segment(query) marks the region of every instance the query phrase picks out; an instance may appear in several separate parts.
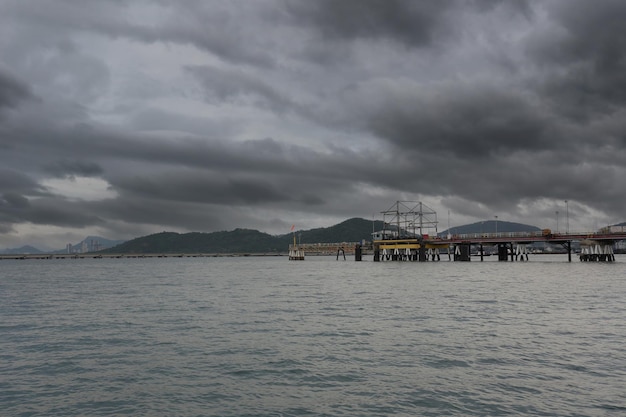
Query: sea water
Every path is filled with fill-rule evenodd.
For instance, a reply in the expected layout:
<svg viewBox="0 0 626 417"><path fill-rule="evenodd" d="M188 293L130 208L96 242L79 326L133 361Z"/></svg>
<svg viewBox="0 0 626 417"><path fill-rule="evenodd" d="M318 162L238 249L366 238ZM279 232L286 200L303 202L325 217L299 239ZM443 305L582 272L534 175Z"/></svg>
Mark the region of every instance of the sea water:
<svg viewBox="0 0 626 417"><path fill-rule="evenodd" d="M618 255L616 263L567 263L567 256L533 256L526 262L411 262L336 261L335 257L309 257L304 261L288 261L286 257L115 259L0 260L0 416L492 416L515 415L569 416L626 416L626 258Z"/></svg>

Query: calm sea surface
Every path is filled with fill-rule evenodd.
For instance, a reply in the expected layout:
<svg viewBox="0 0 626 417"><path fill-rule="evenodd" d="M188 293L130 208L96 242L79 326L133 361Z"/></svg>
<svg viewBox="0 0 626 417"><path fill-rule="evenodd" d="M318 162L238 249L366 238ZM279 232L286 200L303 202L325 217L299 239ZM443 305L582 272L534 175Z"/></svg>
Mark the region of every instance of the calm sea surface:
<svg viewBox="0 0 626 417"><path fill-rule="evenodd" d="M0 260L0 416L488 416L511 415L573 416L626 416L626 257L619 256L614 264L566 262L566 255L531 257L530 262L435 262L413 263L336 261L334 257L309 257L303 262L290 262L284 257L37 260Z"/></svg>

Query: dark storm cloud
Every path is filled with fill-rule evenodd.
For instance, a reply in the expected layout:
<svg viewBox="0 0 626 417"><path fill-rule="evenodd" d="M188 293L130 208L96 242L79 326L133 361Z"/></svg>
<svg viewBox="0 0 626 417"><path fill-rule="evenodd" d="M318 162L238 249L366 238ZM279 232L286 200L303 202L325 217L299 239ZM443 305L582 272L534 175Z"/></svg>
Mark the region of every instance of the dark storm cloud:
<svg viewBox="0 0 626 417"><path fill-rule="evenodd" d="M26 193L33 195L41 195L45 193L45 188L39 184L32 178L28 175L15 170L8 169L0 167L0 192L7 193L7 192Z"/></svg>
<svg viewBox="0 0 626 417"><path fill-rule="evenodd" d="M249 75L242 71L238 70L223 70L215 68L194 66L186 68L188 72L198 79L204 88L207 100L211 102L232 102L244 104L248 103L261 107L269 106L272 110L281 112L293 106L291 102L272 87L257 77Z"/></svg>
<svg viewBox="0 0 626 417"><path fill-rule="evenodd" d="M73 0L58 0L53 7L45 8L33 3L14 3L7 7L8 13L29 21L40 30L53 30L57 32L93 32L105 35L116 39L124 37L147 44L165 43L191 45L211 53L228 62L249 64L257 66L274 66L274 59L261 48L263 37L257 37L257 29L251 22L265 3L272 7L273 2L258 2L235 1L231 4L218 2L206 2L202 0L189 0L183 5L175 3L147 1L129 2L125 1L113 2L85 2L80 8ZM142 9L156 8L159 12L154 14L144 14L140 11L136 19L129 18L128 15Z"/></svg>
<svg viewBox="0 0 626 417"><path fill-rule="evenodd" d="M338 150L331 157L302 148L290 147L271 139L265 139L237 144L221 144L200 149L192 140L186 148L181 142L175 150L168 147L160 148L154 146L151 154L142 155L152 163L160 162L167 168L158 173L143 174L126 170L104 174L105 178L126 198L140 197L146 199L214 204L227 206L252 204L262 206L289 205L319 205L326 202L326 196L336 193L353 191L351 181L358 181L369 177L369 169L374 162L353 153L349 155L346 151Z"/></svg>
<svg viewBox="0 0 626 417"><path fill-rule="evenodd" d="M256 204L269 201L284 201L289 198L268 181L256 178L231 178L218 172L213 174L205 171L198 172L194 175L186 170L185 172L171 171L158 176L127 177L121 178L113 183L116 188L125 193L146 198L179 201L199 202L228 205L233 204Z"/></svg>
<svg viewBox="0 0 626 417"><path fill-rule="evenodd" d="M71 176L103 176L110 179L119 175L142 176L145 169L146 178L156 175L148 168L151 163L166 169L162 175L171 177L172 167L193 167L215 172L219 175L245 173L256 175L288 175L296 171L305 176L311 175L318 177L338 175L347 169L358 172L357 164L368 165L370 161L359 156L346 150L339 150L330 155L323 154L302 146L290 145L269 138L239 142L181 136L174 135L167 138L160 138L149 135L129 135L84 125L66 127L60 126L47 126L42 129L36 126L23 128L19 135L13 138L13 142L28 149L39 149L46 160L54 159L43 166L42 172L52 174L56 177ZM108 170L104 166L111 164L115 167L116 161L135 161L133 166ZM35 161L42 156L32 155ZM325 166L325 170L319 170L320 166ZM347 155L348 161L342 160Z"/></svg>
<svg viewBox="0 0 626 417"><path fill-rule="evenodd" d="M192 1L80 2L60 0L52 7L17 1L0 3L0 137L0 230L6 232L27 225L98 227L118 233L145 233L155 230L212 230L239 227L288 227L295 222L316 222L316 226L354 216L367 216L404 197L438 201L439 205L471 220L497 213L504 219L545 223L559 201L570 200L573 213L621 219L626 196L621 179L626 173L626 43L622 23L626 14L625 2L453 0L427 2L386 0L306 1L277 0L241 1Z"/></svg>
<svg viewBox="0 0 626 417"><path fill-rule="evenodd" d="M339 39L372 38L388 37L408 45L417 46L428 45L432 40L432 31L436 28L441 15L452 2L447 0L432 2L410 2L399 0L371 0L367 1L353 0L335 1L331 0L309 1L289 1L285 2L287 12L292 16L296 24L308 24L330 41Z"/></svg>
<svg viewBox="0 0 626 417"><path fill-rule="evenodd" d="M28 86L9 74L4 72L0 68L0 112L4 106L4 108L11 108L16 106L20 100L32 97L32 94Z"/></svg>
<svg viewBox="0 0 626 417"><path fill-rule="evenodd" d="M82 208L80 204L73 204L62 199L51 199L42 199L35 204L31 204L27 210L23 210L20 215L23 220L36 224L53 225L64 227L83 227L102 223L102 219L96 215Z"/></svg>
<svg viewBox="0 0 626 417"><path fill-rule="evenodd" d="M12 230L12 224L18 224L24 222L39 224L80 227L100 222L97 216L88 214L75 204L62 198L58 198L45 187L36 182L34 178L24 174L10 170L0 169L0 223L4 224L7 231Z"/></svg>
<svg viewBox="0 0 626 417"><path fill-rule="evenodd" d="M83 227L92 225L102 223L102 219L86 211L80 206L82 205L56 198L40 198L31 203L25 196L14 193L4 193L0 198L0 223L4 224L7 230L12 230L12 224L18 224L24 222L45 225L53 225L63 227Z"/></svg>
<svg viewBox="0 0 626 417"><path fill-rule="evenodd" d="M102 167L96 163L92 162L76 160L60 160L44 166L44 170L56 177L61 178L70 176L71 177L77 175L87 177L97 176L103 173Z"/></svg>
<svg viewBox="0 0 626 417"><path fill-rule="evenodd" d="M576 118L586 118L615 110L615 106L623 106L626 101L626 36L623 30L623 23L626 18L626 3L618 0L605 1L600 4L592 2L575 0L570 2L551 2L548 9L551 17L558 26L552 33L538 34L529 45L528 50L537 65L547 70L548 75L543 86L547 97L556 100L555 108L562 107L562 111Z"/></svg>
<svg viewBox="0 0 626 417"><path fill-rule="evenodd" d="M20 222L24 220L21 215L25 209L29 209L29 203L27 198L20 194L8 191L0 195L0 230L4 232L12 231L12 224Z"/></svg>
<svg viewBox="0 0 626 417"><path fill-rule="evenodd" d="M527 0L450 0L428 1L381 0L348 0L340 1L326 0L312 1L284 0L286 13L291 19L290 24L301 25L311 28L313 32L318 33L325 42L350 41L359 39L372 40L389 40L411 48L429 47L440 38L448 38L452 32L457 36L463 36L463 30L458 30L455 15L459 13L486 13L498 7L503 7L526 16L533 14Z"/></svg>
<svg viewBox="0 0 626 417"><path fill-rule="evenodd" d="M408 151L434 153L441 152L463 158L484 159L521 150L534 149L538 151L552 149L560 145L545 134L550 122L533 103L529 102L517 91L508 92L504 89L487 86L468 86L458 85L453 88L440 88L437 95L422 97L418 95L402 100L397 100L391 105L379 108L367 116L368 126L376 135L387 139L403 150Z"/></svg>
<svg viewBox="0 0 626 417"><path fill-rule="evenodd" d="M15 193L8 192L3 194L2 198L2 202L6 204L7 206L18 209L23 209L29 207L29 202L27 198L22 195Z"/></svg>

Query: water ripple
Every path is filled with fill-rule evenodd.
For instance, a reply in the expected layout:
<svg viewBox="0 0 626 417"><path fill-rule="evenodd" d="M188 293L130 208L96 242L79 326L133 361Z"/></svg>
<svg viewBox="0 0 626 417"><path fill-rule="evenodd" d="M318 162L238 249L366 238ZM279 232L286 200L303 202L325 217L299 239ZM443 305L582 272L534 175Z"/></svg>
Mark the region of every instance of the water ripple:
<svg viewBox="0 0 626 417"><path fill-rule="evenodd" d="M625 270L624 259L608 268L590 264L548 262L508 263L345 263L322 257L297 264L274 258L202 258L2 262L3 273L0 279L0 402L3 416L172 416L445 416L527 415L548 416L623 416L626 411L626 377Z"/></svg>

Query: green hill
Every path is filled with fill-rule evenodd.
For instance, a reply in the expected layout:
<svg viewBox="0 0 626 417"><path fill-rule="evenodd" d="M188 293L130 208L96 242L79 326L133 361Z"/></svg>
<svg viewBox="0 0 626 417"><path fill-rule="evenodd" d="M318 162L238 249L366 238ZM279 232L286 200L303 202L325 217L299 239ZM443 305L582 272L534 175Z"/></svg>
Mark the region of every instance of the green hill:
<svg viewBox="0 0 626 417"><path fill-rule="evenodd" d="M283 253L287 251L290 243L293 243L293 233L274 236L256 230L244 229L236 229L232 231L224 231L209 233L194 232L181 234L172 232L163 232L134 239L100 252L107 253L139 254L168 253L234 253L238 254L253 253ZM304 243L352 242L371 239L372 221L358 218L353 218L331 227L314 229L306 231L295 231L297 241ZM374 224L374 228L381 228L383 223L379 221Z"/></svg>
<svg viewBox="0 0 626 417"><path fill-rule="evenodd" d="M371 240L372 229L378 230L382 228L382 221L378 221L374 222L360 218L352 218L336 225L326 228L318 228L305 231L297 231L296 236L304 243L325 243L348 242L357 242L363 240ZM292 233L280 237L285 241L292 242L293 240Z"/></svg>
<svg viewBox="0 0 626 417"><path fill-rule="evenodd" d="M497 220L499 221L491 220L482 221L456 227L451 227L449 232L452 234L463 234L486 233L493 233L497 232L501 233L516 232L532 232L542 230L538 227L519 223ZM448 230L439 233L440 236L445 236L448 232Z"/></svg>
<svg viewBox="0 0 626 417"><path fill-rule="evenodd" d="M255 230L243 229L236 229L228 232L224 231L211 233L203 233L195 232L182 234L171 232L163 232L134 239L106 250L105 253L116 253L135 254L144 253L148 254L159 253L261 253L286 251L287 246L283 245L276 237Z"/></svg>

